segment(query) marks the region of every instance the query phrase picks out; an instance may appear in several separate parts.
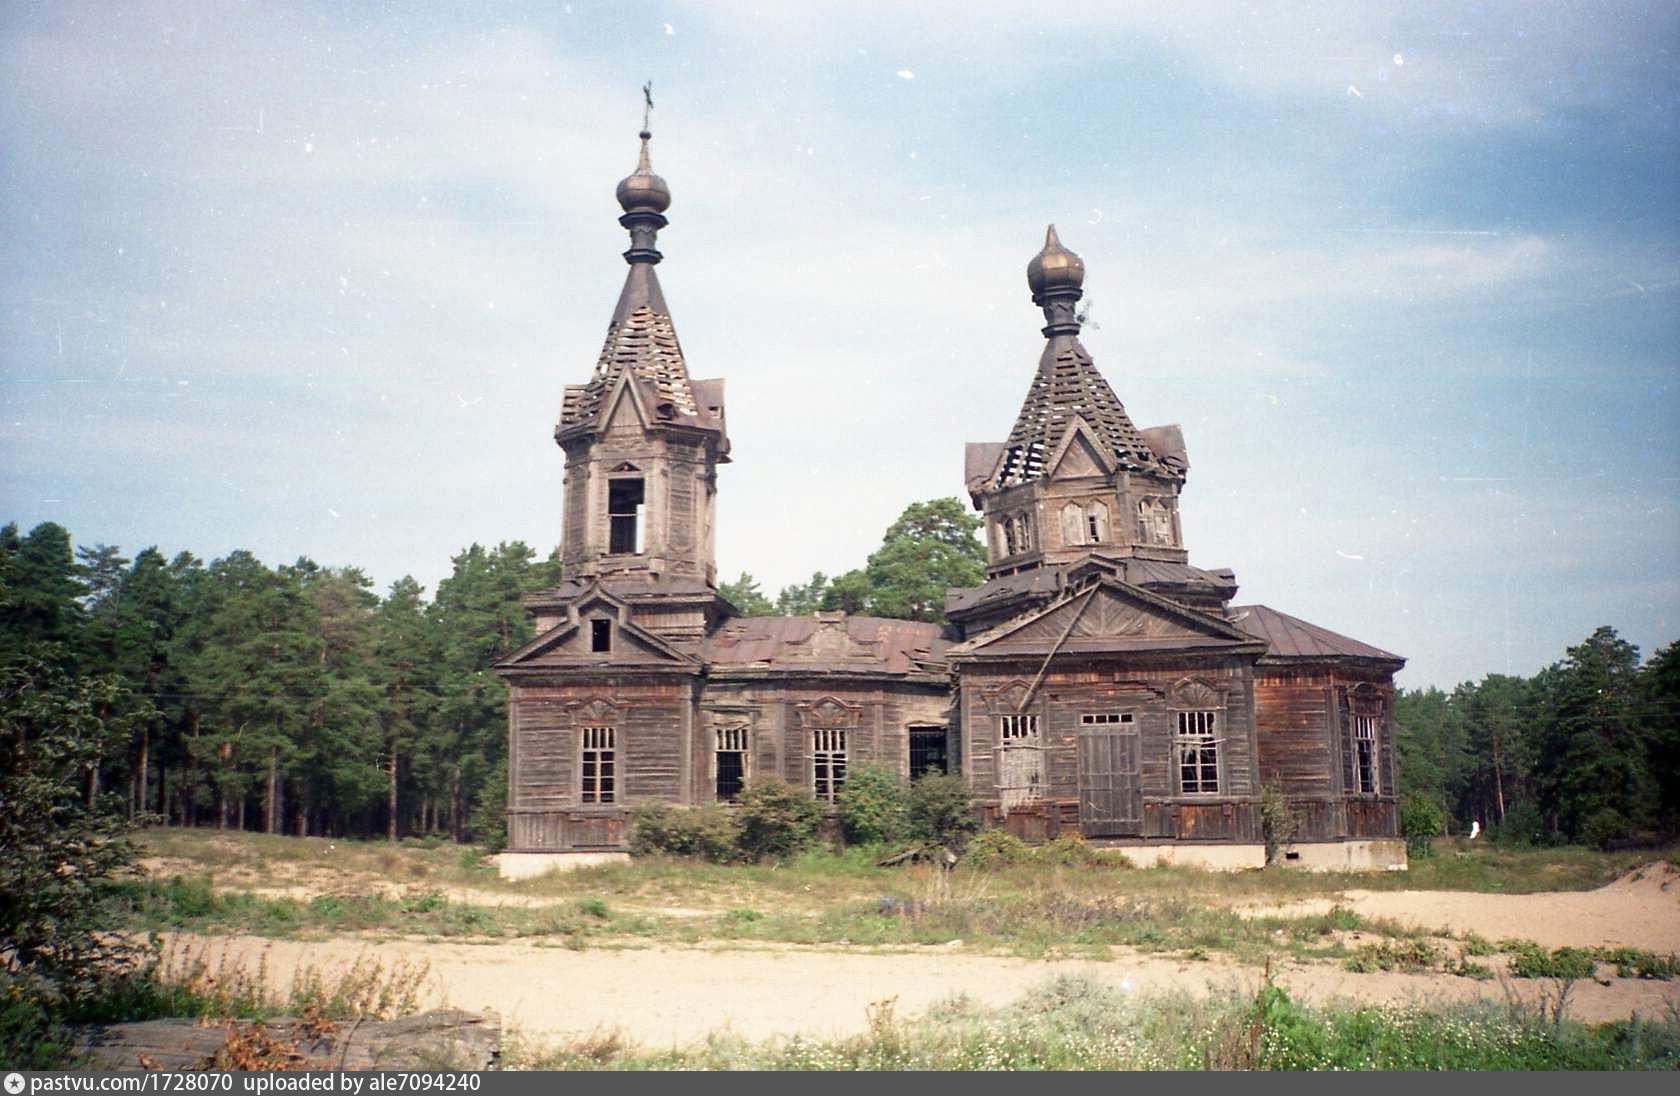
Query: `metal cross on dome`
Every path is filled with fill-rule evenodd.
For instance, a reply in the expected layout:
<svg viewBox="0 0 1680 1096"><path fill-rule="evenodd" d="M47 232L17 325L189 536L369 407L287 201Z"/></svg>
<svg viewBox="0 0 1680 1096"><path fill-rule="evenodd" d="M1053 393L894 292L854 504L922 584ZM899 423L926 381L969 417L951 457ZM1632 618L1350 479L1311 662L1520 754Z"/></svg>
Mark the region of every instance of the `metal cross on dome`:
<svg viewBox="0 0 1680 1096"><path fill-rule="evenodd" d="M643 90L645 103L644 110L644 123L642 128L645 131L649 129L650 114L653 106L653 102L651 96L651 81L644 83Z"/></svg>

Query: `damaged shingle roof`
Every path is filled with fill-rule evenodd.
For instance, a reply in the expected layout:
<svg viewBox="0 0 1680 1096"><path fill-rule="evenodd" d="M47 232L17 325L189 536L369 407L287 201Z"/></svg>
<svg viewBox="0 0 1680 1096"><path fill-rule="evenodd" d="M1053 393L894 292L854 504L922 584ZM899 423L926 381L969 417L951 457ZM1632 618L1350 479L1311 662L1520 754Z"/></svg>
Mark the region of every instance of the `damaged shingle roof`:
<svg viewBox="0 0 1680 1096"><path fill-rule="evenodd" d="M1004 456L991 487L1008 487L1040 478L1046 473L1046 464L1066 435L1076 417L1083 418L1097 434L1121 467L1135 470L1150 469L1170 474L1130 419L1121 402L1076 337L1057 334L1048 340L1035 376L1012 431L1004 446Z"/></svg>
<svg viewBox="0 0 1680 1096"><path fill-rule="evenodd" d="M678 420L702 426L716 418L697 398L677 335L652 264L635 262L630 269L594 372L587 384L567 387L558 425L563 428L594 421L600 413L602 402L623 374L633 375L655 407L669 407Z"/></svg>

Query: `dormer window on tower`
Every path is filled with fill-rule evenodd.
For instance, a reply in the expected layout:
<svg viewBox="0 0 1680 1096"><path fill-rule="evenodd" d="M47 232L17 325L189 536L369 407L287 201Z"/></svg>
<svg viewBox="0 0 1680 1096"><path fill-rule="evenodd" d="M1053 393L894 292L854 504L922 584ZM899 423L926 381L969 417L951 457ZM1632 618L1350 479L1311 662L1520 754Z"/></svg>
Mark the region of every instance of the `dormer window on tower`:
<svg viewBox="0 0 1680 1096"><path fill-rule="evenodd" d="M645 498L645 481L638 476L615 478L609 481L608 508L610 527L609 553L617 555L638 554L642 551L642 511Z"/></svg>

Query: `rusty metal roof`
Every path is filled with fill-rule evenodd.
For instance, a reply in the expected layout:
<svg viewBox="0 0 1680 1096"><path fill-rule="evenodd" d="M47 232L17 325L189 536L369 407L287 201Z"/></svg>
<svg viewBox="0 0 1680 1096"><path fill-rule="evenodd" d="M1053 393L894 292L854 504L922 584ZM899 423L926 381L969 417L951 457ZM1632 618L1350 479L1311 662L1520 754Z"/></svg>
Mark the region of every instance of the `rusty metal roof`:
<svg viewBox="0 0 1680 1096"><path fill-rule="evenodd" d="M922 671L927 663L940 661L948 644L942 637L943 629L936 624L825 612L801 617L748 617L731 619L699 645L704 658L720 668L756 667L771 670L907 674Z"/></svg>
<svg viewBox="0 0 1680 1096"><path fill-rule="evenodd" d="M1404 663L1404 658L1263 605L1231 606L1227 611L1227 620L1249 634L1268 642L1270 649L1267 657L1296 659L1335 658L1362 658Z"/></svg>

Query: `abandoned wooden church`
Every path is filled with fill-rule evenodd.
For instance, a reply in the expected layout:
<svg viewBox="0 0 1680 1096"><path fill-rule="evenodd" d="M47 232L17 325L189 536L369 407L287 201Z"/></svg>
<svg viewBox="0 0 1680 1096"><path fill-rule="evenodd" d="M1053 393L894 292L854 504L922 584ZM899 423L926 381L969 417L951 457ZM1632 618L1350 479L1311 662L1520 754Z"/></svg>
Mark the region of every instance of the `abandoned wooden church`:
<svg viewBox="0 0 1680 1096"><path fill-rule="evenodd" d="M722 381L691 378L655 269L670 191L651 168L645 129L637 169L617 186L630 268L592 376L566 389L554 436L565 457L562 585L530 600L538 635L497 667L510 687L509 873L524 873L625 848L633 806L651 799L693 805L731 799L750 777L773 774L832 802L853 764L879 761L909 779L934 769L963 774L990 822L1035 840L1073 831L1148 865L1160 860L1234 866L1262 864L1261 786L1279 784L1301 820L1289 857L1317 867L1402 867L1392 735L1393 682L1402 658L1262 605L1237 605L1234 573L1192 566L1180 532L1179 499L1190 466L1178 426L1138 429L1078 339L1084 263L1051 232L1027 270L1033 303L1044 311L1046 345L1008 439L966 446L966 487L985 524L989 569L984 585L947 593L948 626L824 613L795 618L743 618L717 591L713 544L718 465L730 461Z"/></svg>

